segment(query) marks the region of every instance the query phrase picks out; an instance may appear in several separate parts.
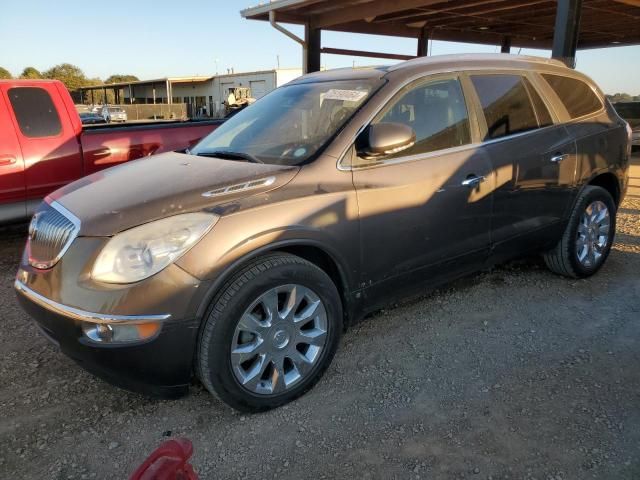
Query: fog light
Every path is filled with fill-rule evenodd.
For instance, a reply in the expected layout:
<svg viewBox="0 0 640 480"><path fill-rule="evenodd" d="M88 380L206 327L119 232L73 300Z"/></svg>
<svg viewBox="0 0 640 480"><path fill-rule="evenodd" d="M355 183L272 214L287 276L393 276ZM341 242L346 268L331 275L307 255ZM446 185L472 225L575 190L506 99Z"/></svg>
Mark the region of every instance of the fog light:
<svg viewBox="0 0 640 480"><path fill-rule="evenodd" d="M124 343L145 340L153 337L160 331L160 322L152 322L137 324L99 324L84 322L82 326L83 334L92 341L98 343Z"/></svg>

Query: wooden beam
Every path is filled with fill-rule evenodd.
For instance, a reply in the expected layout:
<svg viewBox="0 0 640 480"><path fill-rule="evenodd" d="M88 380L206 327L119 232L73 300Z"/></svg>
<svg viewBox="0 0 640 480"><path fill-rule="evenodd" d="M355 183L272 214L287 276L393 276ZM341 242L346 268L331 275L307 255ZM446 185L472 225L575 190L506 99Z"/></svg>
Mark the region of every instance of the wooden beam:
<svg viewBox="0 0 640 480"><path fill-rule="evenodd" d="M614 0L614 1L628 5L636 7L640 7L640 0Z"/></svg>
<svg viewBox="0 0 640 480"><path fill-rule="evenodd" d="M325 28L333 26L388 14L419 7L423 7L440 3L446 3L452 0L396 0L394 1L373 1L362 4L354 5L338 9L321 14L312 19L312 23L315 28Z"/></svg>
<svg viewBox="0 0 640 480"><path fill-rule="evenodd" d="M415 58L416 56L387 53L376 52L346 49L323 47L321 50L322 53L339 55L356 56L374 58L378 58L398 60L409 60Z"/></svg>

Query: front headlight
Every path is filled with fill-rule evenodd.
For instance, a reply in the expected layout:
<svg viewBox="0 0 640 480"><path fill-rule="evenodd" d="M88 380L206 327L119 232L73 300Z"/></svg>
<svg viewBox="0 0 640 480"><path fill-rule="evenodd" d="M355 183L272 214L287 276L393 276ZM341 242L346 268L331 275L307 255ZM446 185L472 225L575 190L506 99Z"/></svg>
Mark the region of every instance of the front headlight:
<svg viewBox="0 0 640 480"><path fill-rule="evenodd" d="M177 215L145 224L120 233L111 238L103 248L94 264L91 275L97 281L120 284L137 282L159 272L189 250L205 234L212 228L219 218L217 215L202 212Z"/></svg>

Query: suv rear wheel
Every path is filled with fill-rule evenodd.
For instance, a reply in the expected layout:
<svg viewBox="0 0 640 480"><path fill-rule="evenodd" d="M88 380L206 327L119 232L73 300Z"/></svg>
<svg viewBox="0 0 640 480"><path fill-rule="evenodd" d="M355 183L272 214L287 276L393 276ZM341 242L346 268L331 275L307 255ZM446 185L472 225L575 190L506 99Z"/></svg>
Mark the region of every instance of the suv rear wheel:
<svg viewBox="0 0 640 480"><path fill-rule="evenodd" d="M263 411L285 404L306 392L317 382L332 360L342 331L342 307L338 292L330 277L315 265L297 256L286 254L272 254L257 259L238 272L225 286L213 301L201 332L196 363L200 379L207 389L233 408L244 411Z"/></svg>
<svg viewBox="0 0 640 480"><path fill-rule="evenodd" d="M580 194L575 205L568 224L561 239L555 247L543 255L546 264L553 272L569 277L580 278L592 275L598 271L604 263L609 254L614 237L616 222L616 205L610 193L599 186L587 186Z"/></svg>

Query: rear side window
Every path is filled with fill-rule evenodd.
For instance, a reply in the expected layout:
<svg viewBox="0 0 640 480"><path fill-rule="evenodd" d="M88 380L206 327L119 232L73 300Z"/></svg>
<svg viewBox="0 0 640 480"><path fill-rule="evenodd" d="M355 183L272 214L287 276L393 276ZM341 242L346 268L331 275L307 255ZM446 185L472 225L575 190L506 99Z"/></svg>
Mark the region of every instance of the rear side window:
<svg viewBox="0 0 640 480"><path fill-rule="evenodd" d="M375 123L391 122L404 124L412 128L416 134L416 142L414 146L389 157L419 154L465 145L471 142L468 114L465 101L459 81L455 79L444 79L426 82L410 88L393 101L383 114Z"/></svg>
<svg viewBox="0 0 640 480"><path fill-rule="evenodd" d="M24 136L32 138L36 138L54 136L58 135L62 129L60 119L50 96L46 90L36 87L17 87L8 90L9 98L20 129Z"/></svg>
<svg viewBox="0 0 640 480"><path fill-rule="evenodd" d="M555 92L563 103L571 118L577 118L598 111L603 107L602 103L590 86L580 80L568 77L550 74L541 74Z"/></svg>
<svg viewBox="0 0 640 480"><path fill-rule="evenodd" d="M489 75L472 75L471 79L480 101L488 127L486 140L495 139L539 128L538 120L523 78L519 75L512 75L493 74Z"/></svg>

